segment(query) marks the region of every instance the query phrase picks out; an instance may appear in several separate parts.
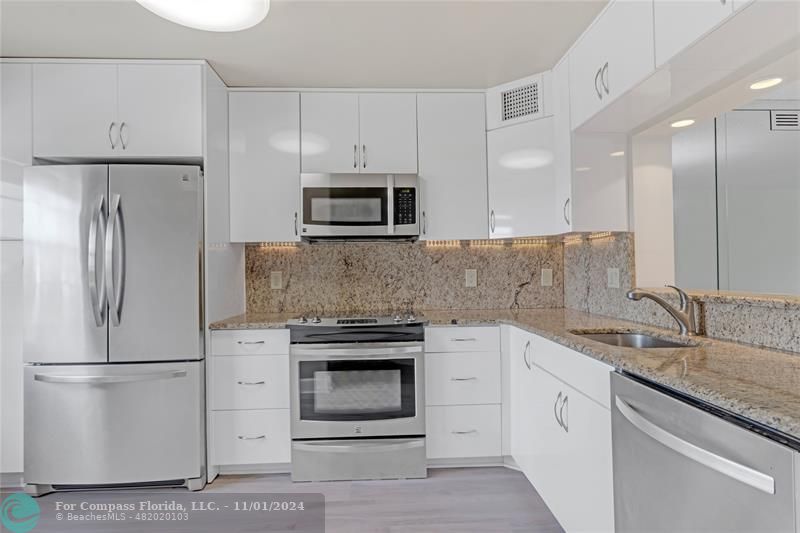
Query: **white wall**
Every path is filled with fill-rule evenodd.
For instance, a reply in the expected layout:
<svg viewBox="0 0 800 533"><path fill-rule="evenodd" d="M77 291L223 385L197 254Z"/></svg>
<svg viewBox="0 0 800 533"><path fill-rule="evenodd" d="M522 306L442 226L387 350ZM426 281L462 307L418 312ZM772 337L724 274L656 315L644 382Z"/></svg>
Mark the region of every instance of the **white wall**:
<svg viewBox="0 0 800 533"><path fill-rule="evenodd" d="M675 283L675 275L671 143L671 136L649 136L641 135L633 138L632 143L633 187L633 205L635 242L636 285L644 287L654 287Z"/></svg>

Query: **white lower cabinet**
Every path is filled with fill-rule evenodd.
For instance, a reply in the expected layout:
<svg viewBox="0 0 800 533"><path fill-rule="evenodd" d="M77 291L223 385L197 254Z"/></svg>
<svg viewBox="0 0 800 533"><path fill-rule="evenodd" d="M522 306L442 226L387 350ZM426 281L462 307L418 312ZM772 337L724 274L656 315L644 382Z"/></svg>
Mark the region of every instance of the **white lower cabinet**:
<svg viewBox="0 0 800 533"><path fill-rule="evenodd" d="M427 456L431 459L443 458L496 457L501 456L501 405L471 405L427 406L426 411L426 420Z"/></svg>
<svg viewBox="0 0 800 533"><path fill-rule="evenodd" d="M289 408L289 357L285 356L231 356L214 358L211 365L213 394L212 401L212 409L217 410L242 409Z"/></svg>
<svg viewBox="0 0 800 533"><path fill-rule="evenodd" d="M426 405L444 405L501 404L501 380L500 353L471 352L469 353L447 353L427 354L425 364Z"/></svg>
<svg viewBox="0 0 800 533"><path fill-rule="evenodd" d="M216 465L249 465L273 463L290 463L290 418L289 409L263 409L254 410L215 411L213 415L214 423L214 456Z"/></svg>
<svg viewBox="0 0 800 533"><path fill-rule="evenodd" d="M509 335L510 405L510 452L514 461L521 470L528 475L531 469L532 451L532 445L535 438L535 430L531 420L531 412L533 388L533 378L531 356L534 336L516 328L512 328Z"/></svg>

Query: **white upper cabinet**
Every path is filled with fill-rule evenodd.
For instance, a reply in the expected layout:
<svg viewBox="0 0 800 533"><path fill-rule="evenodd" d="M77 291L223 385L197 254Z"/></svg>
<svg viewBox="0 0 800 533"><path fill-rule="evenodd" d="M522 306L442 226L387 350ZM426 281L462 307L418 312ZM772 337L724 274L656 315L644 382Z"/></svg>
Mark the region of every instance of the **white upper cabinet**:
<svg viewBox="0 0 800 533"><path fill-rule="evenodd" d="M609 103L633 87L655 70L654 51L653 7L652 1L634 0L614 0L585 33L570 53L570 73L571 119L573 129L577 128Z"/></svg>
<svg viewBox="0 0 800 533"><path fill-rule="evenodd" d="M488 235L486 222L487 218L486 134L485 127L485 100L483 94L470 94L425 93L417 95L419 168L422 203L421 214L421 239L426 240L455 240L486 239Z"/></svg>
<svg viewBox="0 0 800 533"><path fill-rule="evenodd" d="M302 93L301 98L302 172L340 173L417 173L416 95L411 93L331 93Z"/></svg>
<svg viewBox="0 0 800 533"><path fill-rule="evenodd" d="M733 0L654 0L655 37L655 48L656 66L660 67L677 54L724 20L733 13Z"/></svg>
<svg viewBox="0 0 800 533"><path fill-rule="evenodd" d="M505 238L539 236L553 234L555 230L556 181L553 128L553 116L487 132L488 157L489 229L489 238Z"/></svg>
<svg viewBox="0 0 800 533"><path fill-rule="evenodd" d="M627 136L623 134L598 134L574 133L572 137L572 149L573 169L571 211L571 230L577 232L629 231L629 193L627 179L628 157Z"/></svg>
<svg viewBox="0 0 800 533"><path fill-rule="evenodd" d="M361 159L360 172L365 173L392 173L417 174L417 134L416 95L412 93L368 93L359 95L359 115L361 150Z"/></svg>
<svg viewBox="0 0 800 533"><path fill-rule="evenodd" d="M330 93L302 93L301 98L301 136L302 172L311 173L351 173L358 172L360 167L359 116L359 98L357 93Z"/></svg>
<svg viewBox="0 0 800 533"><path fill-rule="evenodd" d="M82 63L34 64L33 87L34 119L34 156L44 158L74 158L97 159L143 157L202 157L202 97L203 85L201 65L173 65Z"/></svg>
<svg viewBox="0 0 800 533"><path fill-rule="evenodd" d="M230 171L230 233L232 242L272 242L299 241L300 165L300 94L290 92L232 92L229 97Z"/></svg>
<svg viewBox="0 0 800 533"><path fill-rule="evenodd" d="M118 68L118 118L120 122L120 141L123 155L136 156L192 157L202 155L203 128L202 121L202 73L200 65L166 65L120 64Z"/></svg>
<svg viewBox="0 0 800 533"><path fill-rule="evenodd" d="M572 130L570 120L569 82L569 57L567 55L552 71L552 83L553 89L550 93L551 110L553 109L553 120L556 186L554 208L554 233L558 234L567 233L572 230L571 218L572 174L572 157L571 144Z"/></svg>
<svg viewBox="0 0 800 533"><path fill-rule="evenodd" d="M113 64L34 64L33 69L33 156L42 157L52 156L102 158L113 156L119 144L119 123L117 117L117 66Z"/></svg>

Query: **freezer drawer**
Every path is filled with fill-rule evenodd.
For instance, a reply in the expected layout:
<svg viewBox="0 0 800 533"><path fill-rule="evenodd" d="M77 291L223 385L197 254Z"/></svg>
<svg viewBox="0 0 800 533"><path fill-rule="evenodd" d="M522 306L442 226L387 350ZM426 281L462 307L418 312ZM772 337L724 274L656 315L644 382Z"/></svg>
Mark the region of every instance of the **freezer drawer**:
<svg viewBox="0 0 800 533"><path fill-rule="evenodd" d="M200 477L204 470L204 417L203 410L204 376L202 362L184 363L26 366L24 375L25 469L24 476L26 484L69 485L86 485L145 482Z"/></svg>

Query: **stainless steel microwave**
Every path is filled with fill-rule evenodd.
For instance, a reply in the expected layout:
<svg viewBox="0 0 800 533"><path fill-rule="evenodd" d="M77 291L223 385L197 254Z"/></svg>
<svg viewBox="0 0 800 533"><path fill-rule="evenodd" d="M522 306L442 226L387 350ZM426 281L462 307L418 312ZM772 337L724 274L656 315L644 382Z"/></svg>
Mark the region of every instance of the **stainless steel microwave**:
<svg viewBox="0 0 800 533"><path fill-rule="evenodd" d="M329 238L401 238L412 239L419 236L419 191L417 175L403 174L335 174L305 173L301 175L301 236L306 239Z"/></svg>

